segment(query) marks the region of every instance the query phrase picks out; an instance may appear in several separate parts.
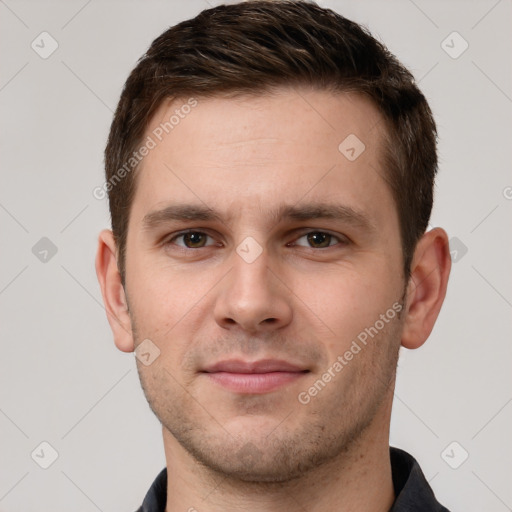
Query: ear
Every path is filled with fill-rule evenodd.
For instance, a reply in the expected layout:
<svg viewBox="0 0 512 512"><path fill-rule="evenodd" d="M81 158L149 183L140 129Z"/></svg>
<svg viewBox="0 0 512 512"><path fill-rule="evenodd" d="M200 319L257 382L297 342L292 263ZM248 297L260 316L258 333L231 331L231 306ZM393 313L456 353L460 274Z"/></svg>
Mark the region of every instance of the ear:
<svg viewBox="0 0 512 512"><path fill-rule="evenodd" d="M451 267L451 260L448 237L445 231L440 228L436 228L424 234L417 244L411 266L411 275L407 288L406 313L402 335L402 344L405 348L412 349L420 347L426 340L430 334L437 318L446 294L447 285Z"/></svg>
<svg viewBox="0 0 512 512"><path fill-rule="evenodd" d="M114 237L111 230L104 230L99 234L96 262L96 272L101 289L108 320L113 333L115 344L120 351L127 352L134 352L134 346L131 322L128 310L128 306L117 263L117 251Z"/></svg>

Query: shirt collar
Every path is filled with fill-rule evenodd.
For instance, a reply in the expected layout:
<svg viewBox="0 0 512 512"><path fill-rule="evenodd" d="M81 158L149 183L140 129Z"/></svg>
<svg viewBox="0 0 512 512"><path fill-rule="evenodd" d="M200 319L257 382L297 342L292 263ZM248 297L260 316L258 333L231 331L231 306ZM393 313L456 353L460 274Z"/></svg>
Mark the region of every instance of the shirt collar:
<svg viewBox="0 0 512 512"><path fill-rule="evenodd" d="M396 448L390 448L390 453L393 483L395 492L395 501L389 512L408 512L412 510L416 512L450 512L438 502L418 463L411 455L404 451Z"/></svg>
<svg viewBox="0 0 512 512"><path fill-rule="evenodd" d="M393 482L396 499L389 512L409 512L413 510L417 512L450 512L438 502L417 461L405 451L391 447L390 452ZM157 476L145 497L142 506L135 512L165 512L167 497L167 471L165 467Z"/></svg>

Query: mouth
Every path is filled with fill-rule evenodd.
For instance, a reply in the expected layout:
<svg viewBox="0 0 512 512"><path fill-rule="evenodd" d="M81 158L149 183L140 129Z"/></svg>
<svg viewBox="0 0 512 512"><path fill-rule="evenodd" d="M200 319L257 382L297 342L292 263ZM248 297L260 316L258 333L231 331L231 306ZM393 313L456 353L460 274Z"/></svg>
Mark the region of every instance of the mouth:
<svg viewBox="0 0 512 512"><path fill-rule="evenodd" d="M229 360L221 361L204 369L202 373L215 384L235 393L248 394L261 394L271 392L300 379L311 371L295 364L281 360L267 359L252 362L239 360Z"/></svg>

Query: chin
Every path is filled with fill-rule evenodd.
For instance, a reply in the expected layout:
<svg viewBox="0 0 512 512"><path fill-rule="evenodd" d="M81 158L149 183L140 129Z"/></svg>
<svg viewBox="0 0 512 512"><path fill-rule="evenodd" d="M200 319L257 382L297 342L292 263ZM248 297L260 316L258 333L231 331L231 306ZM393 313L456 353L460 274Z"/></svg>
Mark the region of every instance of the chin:
<svg viewBox="0 0 512 512"><path fill-rule="evenodd" d="M292 467L291 461L277 461L269 454L265 457L260 457L257 463L251 457L239 458L235 460L216 461L212 464L208 464L211 469L225 477L229 477L233 481L250 484L272 484L270 483L280 484L294 480L304 475L304 472L299 465Z"/></svg>

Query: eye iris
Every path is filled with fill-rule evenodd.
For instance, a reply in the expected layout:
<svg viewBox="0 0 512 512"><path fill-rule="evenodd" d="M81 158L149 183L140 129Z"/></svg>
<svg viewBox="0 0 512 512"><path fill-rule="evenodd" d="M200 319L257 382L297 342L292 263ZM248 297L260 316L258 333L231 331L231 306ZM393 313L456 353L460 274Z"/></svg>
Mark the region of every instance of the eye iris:
<svg viewBox="0 0 512 512"><path fill-rule="evenodd" d="M193 233L187 233L183 235L184 241L187 246L192 248L203 247L206 239L205 235L201 233L195 232Z"/></svg>
<svg viewBox="0 0 512 512"><path fill-rule="evenodd" d="M327 233L314 232L307 235L308 243L316 247L320 247L321 248L329 246L331 239L331 235Z"/></svg>

